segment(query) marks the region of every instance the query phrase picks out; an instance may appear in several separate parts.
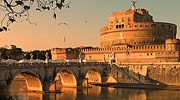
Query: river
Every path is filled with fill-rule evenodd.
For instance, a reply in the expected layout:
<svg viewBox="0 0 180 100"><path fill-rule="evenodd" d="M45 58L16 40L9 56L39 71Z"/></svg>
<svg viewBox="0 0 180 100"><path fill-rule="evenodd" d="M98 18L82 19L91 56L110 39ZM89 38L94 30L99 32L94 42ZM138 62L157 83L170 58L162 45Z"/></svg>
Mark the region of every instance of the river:
<svg viewBox="0 0 180 100"><path fill-rule="evenodd" d="M13 100L180 100L180 91L161 90L152 90L134 89L115 88L106 87L102 87L94 86L91 88L62 88L62 90L60 90L64 93L45 93L47 94L40 93L28 92L20 91L19 88L25 85L25 82L21 81L14 81L9 90L9 92Z"/></svg>

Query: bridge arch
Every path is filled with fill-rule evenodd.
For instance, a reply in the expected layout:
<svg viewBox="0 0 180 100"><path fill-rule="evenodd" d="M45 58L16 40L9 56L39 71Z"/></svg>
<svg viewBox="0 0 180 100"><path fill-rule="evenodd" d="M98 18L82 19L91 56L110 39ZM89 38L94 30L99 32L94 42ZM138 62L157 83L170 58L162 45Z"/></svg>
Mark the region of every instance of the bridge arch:
<svg viewBox="0 0 180 100"><path fill-rule="evenodd" d="M56 75L54 81L50 86L49 90L54 90L55 88L55 82L56 84L56 89L59 90L63 87L76 87L77 85L77 75L76 74L72 69L68 68L64 68L60 69L56 71Z"/></svg>
<svg viewBox="0 0 180 100"><path fill-rule="evenodd" d="M32 70L21 70L23 71L18 71L11 75L9 75L9 82L8 87L12 88L11 87L14 83L14 81L18 81L22 80L20 81L24 80L26 84L27 85L25 85L19 89L30 91L43 91L42 82L41 84L41 79L40 75L36 74L38 73Z"/></svg>
<svg viewBox="0 0 180 100"><path fill-rule="evenodd" d="M98 67L90 67L90 68L86 70L85 74L85 78L83 82L83 85L86 85L87 84L87 80L88 78L88 82L91 83L101 83L102 81L102 73Z"/></svg>

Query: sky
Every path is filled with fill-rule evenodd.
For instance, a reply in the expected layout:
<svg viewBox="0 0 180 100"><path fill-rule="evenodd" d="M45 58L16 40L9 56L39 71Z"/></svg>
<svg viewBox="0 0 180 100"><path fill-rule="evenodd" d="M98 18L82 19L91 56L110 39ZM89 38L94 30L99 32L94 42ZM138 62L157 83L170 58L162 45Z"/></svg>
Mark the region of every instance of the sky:
<svg viewBox="0 0 180 100"><path fill-rule="evenodd" d="M55 48L63 48L72 47L87 46L100 47L100 28L108 25L108 19L112 14L114 12L120 12L128 10L132 7L131 0L70 0L71 4L69 9L57 10L57 19L53 19L53 13L48 11L43 12L39 12L34 10L35 8L30 11L32 22L38 22L36 26L29 23L25 21L24 22L11 24L10 31L0 33L0 47L7 45L15 45L21 48L25 51L34 50L43 50ZM153 17L155 22L164 22L173 23L178 26L177 38L180 38L180 32L179 34L180 24L180 11L179 13L180 8L179 3L180 5L180 0L137 0L136 8L144 8L149 11L149 12ZM69 24L70 28L65 25L58 25L58 23L64 23L64 22ZM2 19L2 13L0 13L0 19ZM66 42L64 42L64 37L66 38Z"/></svg>

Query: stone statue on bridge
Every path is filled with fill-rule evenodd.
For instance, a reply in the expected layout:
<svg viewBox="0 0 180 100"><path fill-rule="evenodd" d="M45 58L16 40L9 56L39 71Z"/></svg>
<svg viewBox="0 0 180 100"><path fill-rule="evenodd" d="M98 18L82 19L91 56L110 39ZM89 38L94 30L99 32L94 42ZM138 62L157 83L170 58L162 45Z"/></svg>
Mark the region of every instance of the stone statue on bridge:
<svg viewBox="0 0 180 100"><path fill-rule="evenodd" d="M46 57L46 63L49 63L49 53L47 51L45 55Z"/></svg>
<svg viewBox="0 0 180 100"><path fill-rule="evenodd" d="M30 56L32 60L33 58L33 54L31 52Z"/></svg>
<svg viewBox="0 0 180 100"><path fill-rule="evenodd" d="M82 53L80 51L79 56L79 62L82 63Z"/></svg>

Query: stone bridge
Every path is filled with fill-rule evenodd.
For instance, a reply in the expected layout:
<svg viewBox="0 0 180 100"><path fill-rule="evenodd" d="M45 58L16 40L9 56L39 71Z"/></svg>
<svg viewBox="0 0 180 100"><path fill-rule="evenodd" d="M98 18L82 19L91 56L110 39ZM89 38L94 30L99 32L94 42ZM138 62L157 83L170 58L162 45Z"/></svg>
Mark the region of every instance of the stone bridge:
<svg viewBox="0 0 180 100"><path fill-rule="evenodd" d="M103 62L93 62L81 63L77 62L73 63L74 62L71 62L67 63L55 63L43 64L33 63L9 64L11 65L5 64L0 63L0 88L3 92L1 93L0 94L3 95L3 93L9 93L7 92L12 83L16 78L20 78L25 80L26 85L26 89L29 91L53 91L57 86L57 90L63 86L66 87L87 86L87 79L89 81L88 82L99 83L103 82L130 83L154 84L171 85L179 85L180 83L180 79L179 81L180 75L180 64L178 63L143 63L145 64L139 63L123 63L118 65L105 63Z"/></svg>
<svg viewBox="0 0 180 100"><path fill-rule="evenodd" d="M110 68L110 65L106 63L76 63L70 62L72 63L60 63L42 64L34 63L28 64L30 63L18 64L12 64L8 65L6 64L1 64L0 67L0 86L5 88L8 89L15 78L20 77L24 79L26 83L27 87L26 86L27 90L32 91L46 91L55 89L52 87L55 85L55 81L58 89L58 85L61 86L73 87L80 86L86 86L87 84L87 80L88 78L88 82L95 82L99 83L102 82L106 82L108 79L108 68Z"/></svg>

